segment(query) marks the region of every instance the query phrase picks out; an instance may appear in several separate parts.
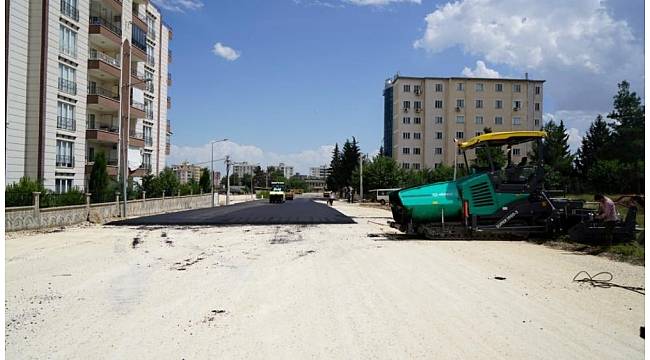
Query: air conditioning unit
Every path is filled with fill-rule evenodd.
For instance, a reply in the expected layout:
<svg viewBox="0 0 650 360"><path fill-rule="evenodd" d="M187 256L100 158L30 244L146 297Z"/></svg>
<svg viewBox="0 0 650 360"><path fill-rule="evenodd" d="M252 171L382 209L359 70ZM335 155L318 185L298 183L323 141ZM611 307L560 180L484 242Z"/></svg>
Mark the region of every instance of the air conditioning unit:
<svg viewBox="0 0 650 360"><path fill-rule="evenodd" d="M457 106L456 108L455 108L457 112L460 112L461 108Z"/></svg>
<svg viewBox="0 0 650 360"><path fill-rule="evenodd" d="M417 113L419 113L423 110L420 108L416 108L415 111Z"/></svg>
<svg viewBox="0 0 650 360"><path fill-rule="evenodd" d="M415 90L414 93L415 91L415 95L419 96L421 94L421 90Z"/></svg>
<svg viewBox="0 0 650 360"><path fill-rule="evenodd" d="M409 108L404 108L404 112L408 112Z"/></svg>
<svg viewBox="0 0 650 360"><path fill-rule="evenodd" d="M513 107L513 111L518 111L519 109L519 107Z"/></svg>

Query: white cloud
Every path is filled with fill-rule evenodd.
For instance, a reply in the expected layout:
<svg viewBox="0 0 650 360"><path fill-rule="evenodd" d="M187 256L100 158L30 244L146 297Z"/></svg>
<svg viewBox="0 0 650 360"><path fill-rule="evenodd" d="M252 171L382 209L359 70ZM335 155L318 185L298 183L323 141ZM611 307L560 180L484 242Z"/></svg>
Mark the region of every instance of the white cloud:
<svg viewBox="0 0 650 360"><path fill-rule="evenodd" d="M447 3L426 16L426 28L421 38L414 42L414 47L424 49L432 53L439 53L450 48L458 47L467 53L484 59L493 64L507 65L520 74L527 71L535 78L547 79L545 93L553 98L556 108L568 110L602 109L603 104L611 104L611 99L616 91L616 84L624 79L632 80L632 86L643 96L644 59L643 40L635 38L627 22L613 18L604 0L559 0L537 1L507 0L460 0Z"/></svg>
<svg viewBox="0 0 650 360"><path fill-rule="evenodd" d="M593 122L599 113L605 117L606 113L591 111L571 111L562 110L552 113L547 113L543 114L543 122L546 123L552 120L557 123L563 121L569 135L569 144L572 152L574 152L578 150L581 144L582 138L592 122Z"/></svg>
<svg viewBox="0 0 650 360"><path fill-rule="evenodd" d="M241 54L241 53L232 48L222 44L221 42L217 42L214 46L212 50L214 54L223 58L229 61L233 61L239 58Z"/></svg>
<svg viewBox="0 0 650 360"><path fill-rule="evenodd" d="M214 143L214 159L222 159L228 154L232 161L238 162L245 161L249 163L258 164L264 168L269 165L276 165L280 162L293 166L296 172L303 174L308 174L309 167L313 167L322 165L329 164L331 160L331 156L334 146L332 145L324 145L294 153L283 154L265 151L257 146L251 145L240 144L230 141ZM179 163L183 161L188 161L192 163L204 163L200 166L210 167L211 147L209 143L198 146L182 146L172 145L168 160L168 165ZM224 172L223 160L215 161L214 168Z"/></svg>
<svg viewBox="0 0 650 360"><path fill-rule="evenodd" d="M161 8L169 11L182 12L189 10L197 10L205 6L201 0L152 0L155 5Z"/></svg>
<svg viewBox="0 0 650 360"><path fill-rule="evenodd" d="M463 76L471 77L490 78L499 78L500 76L498 71L488 68L484 62L480 60L476 62L476 68L472 70L471 68L465 67L462 72Z"/></svg>
<svg viewBox="0 0 650 360"><path fill-rule="evenodd" d="M412 3L421 4L421 0L345 0L346 2L354 5L363 6L383 6L388 5L392 3L400 3L405 2Z"/></svg>

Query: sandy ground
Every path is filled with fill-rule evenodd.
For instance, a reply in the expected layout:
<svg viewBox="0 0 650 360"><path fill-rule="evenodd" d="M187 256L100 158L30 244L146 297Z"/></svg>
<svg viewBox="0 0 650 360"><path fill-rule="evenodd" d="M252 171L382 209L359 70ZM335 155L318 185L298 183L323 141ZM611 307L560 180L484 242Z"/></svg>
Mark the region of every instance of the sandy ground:
<svg viewBox="0 0 650 360"><path fill-rule="evenodd" d="M84 226L46 234L9 234L6 243L6 358L115 359L348 358L509 359L643 359L644 340L639 337L639 326L644 325L644 296L618 288L596 288L570 281L579 270L613 272L615 284L644 286L644 268L593 256L579 255L523 242L465 242L395 241L393 236L367 237L371 234L394 233L384 225L390 214L382 209L358 207L340 203L335 206L359 222L353 225L283 226L148 229ZM134 237L142 240L133 248Z"/></svg>

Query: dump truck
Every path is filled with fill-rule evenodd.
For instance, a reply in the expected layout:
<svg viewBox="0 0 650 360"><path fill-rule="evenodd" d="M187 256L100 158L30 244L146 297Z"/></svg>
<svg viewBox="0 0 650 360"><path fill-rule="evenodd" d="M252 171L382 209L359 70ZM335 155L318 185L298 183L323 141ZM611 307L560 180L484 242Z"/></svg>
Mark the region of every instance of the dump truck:
<svg viewBox="0 0 650 360"><path fill-rule="evenodd" d="M271 189L269 193L269 202L272 203L281 203L285 202L286 198L285 197L285 186L284 182L272 182L271 185Z"/></svg>
<svg viewBox="0 0 650 360"><path fill-rule="evenodd" d="M553 236L568 234L577 241L582 241L586 238L602 238L604 227L595 226L594 211L585 208L585 201L552 196L550 191L544 189L544 170L542 160L534 164L522 161L518 166L512 163L512 146L535 141L541 153L546 135L545 131L512 131L482 134L456 145L462 154L465 163L462 169L455 163L453 180L412 187L390 193L389 201L393 218L389 225L405 233L421 235L430 239L490 239L537 236ZM502 169L497 167L487 150L489 166L485 168L469 167L466 151L496 147L507 146L507 166ZM624 241L634 237L636 208L631 208L625 219L615 226L615 241ZM469 172L461 177L455 176L460 170Z"/></svg>

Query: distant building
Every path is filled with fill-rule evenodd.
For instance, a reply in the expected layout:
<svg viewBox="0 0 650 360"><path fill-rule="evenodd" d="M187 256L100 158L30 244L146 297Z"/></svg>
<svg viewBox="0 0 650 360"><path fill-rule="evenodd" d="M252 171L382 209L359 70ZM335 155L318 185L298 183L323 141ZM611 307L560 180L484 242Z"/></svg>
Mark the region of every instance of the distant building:
<svg viewBox="0 0 650 360"><path fill-rule="evenodd" d="M326 178L329 174L330 170L327 165L322 165L318 167L310 167L309 170L309 176L316 178Z"/></svg>
<svg viewBox="0 0 650 360"><path fill-rule="evenodd" d="M291 178L294 174L294 167L292 166L287 165L281 162L278 166L277 169L283 172L285 178Z"/></svg>
<svg viewBox="0 0 650 360"><path fill-rule="evenodd" d="M246 162L240 162L242 163L237 163L232 165L232 173L240 178L247 174L251 175L255 173L254 172L258 165L256 164L250 164Z"/></svg>
<svg viewBox="0 0 650 360"><path fill-rule="evenodd" d="M312 191L316 191L316 192L324 190L326 186L326 183L325 178L317 177L309 177L305 179L304 180Z"/></svg>
<svg viewBox="0 0 650 360"><path fill-rule="evenodd" d="M172 169L182 185L188 182L193 179L197 182L199 182L201 174L202 168L199 166L194 165L187 162L184 162L178 165L172 165Z"/></svg>

